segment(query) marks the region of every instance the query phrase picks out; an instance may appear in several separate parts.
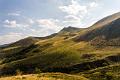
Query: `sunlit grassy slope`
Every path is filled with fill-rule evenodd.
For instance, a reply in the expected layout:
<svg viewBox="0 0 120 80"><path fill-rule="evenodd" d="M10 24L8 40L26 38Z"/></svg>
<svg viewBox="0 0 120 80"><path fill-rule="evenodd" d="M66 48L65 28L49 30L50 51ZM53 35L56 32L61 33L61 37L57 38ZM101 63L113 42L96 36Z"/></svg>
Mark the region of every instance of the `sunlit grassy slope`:
<svg viewBox="0 0 120 80"><path fill-rule="evenodd" d="M48 70L50 68L54 68L58 67L58 68L62 67L66 67L78 64L85 62L90 61L101 59L107 56L114 55L120 53L120 48L114 47L108 47L98 48L89 44L89 42L83 42L85 41L79 42L75 42L68 38L66 40L64 36L57 36L51 39L41 40L37 42L33 45L32 44L32 49L31 47L25 48L27 49L23 52L17 53L14 54L18 54L13 56L13 53L10 57L7 53L8 57L3 59L1 62L0 68L2 69L6 67L11 69L12 71L13 69L15 70L22 66L22 67L31 66L35 66L40 68L44 70Z"/></svg>
<svg viewBox="0 0 120 80"><path fill-rule="evenodd" d="M83 73L79 73L80 76L81 74L90 79L91 80L120 80L120 73L119 75L120 71L120 64L118 63L116 64L104 67L97 68Z"/></svg>
<svg viewBox="0 0 120 80"><path fill-rule="evenodd" d="M39 68L41 71L46 72L56 72L75 73L79 73L93 80L98 80L93 76L95 75L99 77L101 77L102 74L103 75L104 71L106 76L102 76L101 80L105 80L107 79L109 80L108 76L111 74L115 75L117 73L114 73L115 69L119 71L117 72L120 73L119 68L111 69L109 69L109 65L114 67L117 63L119 66L120 58L120 17L118 12L117 16L112 16L112 18L106 18L92 26L92 27L84 29L73 28L71 27L65 28L59 32L49 36L40 38L36 37L29 37L14 43L6 47L0 48L0 75L5 74L15 74L17 69L19 69L25 73L33 73L35 69L35 68ZM103 21L108 22L105 24L101 24L105 22ZM29 78L36 77L37 79L36 75L31 77ZM53 76L52 79L54 80ZM85 72L89 71L88 72L88 73ZM119 76L118 73L117 76ZM112 20L107 20L110 19ZM62 75L64 74L59 74Z"/></svg>
<svg viewBox="0 0 120 80"><path fill-rule="evenodd" d="M41 73L39 74L35 74L25 75L21 75L9 77L6 77L0 78L0 80L90 80L82 76L72 75L60 73Z"/></svg>

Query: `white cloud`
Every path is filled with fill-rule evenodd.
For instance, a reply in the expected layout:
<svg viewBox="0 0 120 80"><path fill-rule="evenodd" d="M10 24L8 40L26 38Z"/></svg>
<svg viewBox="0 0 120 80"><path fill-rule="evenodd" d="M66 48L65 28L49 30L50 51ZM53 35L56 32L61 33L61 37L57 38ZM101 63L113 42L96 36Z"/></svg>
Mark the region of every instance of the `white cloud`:
<svg viewBox="0 0 120 80"><path fill-rule="evenodd" d="M67 13L71 15L78 15L80 13L87 13L87 7L79 4L77 1L73 0L71 0L71 4L67 6L59 6L59 10L60 8L62 11Z"/></svg>
<svg viewBox="0 0 120 80"><path fill-rule="evenodd" d="M63 12L67 13L66 17L65 15L63 21L63 22L65 25L68 24L68 26L84 27L83 22L84 24L84 18L88 16L88 15L92 10L98 6L97 2L96 1L90 2L86 4L82 5L84 4L81 5L79 1L80 0L71 0L71 4L67 5L63 6L65 5L57 7Z"/></svg>
<svg viewBox="0 0 120 80"><path fill-rule="evenodd" d="M10 28L24 28L30 26L27 24L19 24L15 21L17 20L10 20L12 21L8 20L5 20L4 22L4 26Z"/></svg>
<svg viewBox="0 0 120 80"><path fill-rule="evenodd" d="M63 22L63 24L70 24L67 26L72 26L77 27L81 25L81 18L73 15L67 15L69 16L65 16L65 18Z"/></svg>
<svg viewBox="0 0 120 80"><path fill-rule="evenodd" d="M16 11L12 12L10 12L6 15L11 16L21 16L21 11Z"/></svg>
<svg viewBox="0 0 120 80"><path fill-rule="evenodd" d="M35 21L34 21L37 27L38 26L37 28L29 28L30 32L29 35L32 36L46 36L59 31L59 30L64 27L60 26L59 22L60 24L60 21L59 20L50 18L51 19L38 19Z"/></svg>
<svg viewBox="0 0 120 80"><path fill-rule="evenodd" d="M8 13L9 16L20 16L20 14L18 13Z"/></svg>
<svg viewBox="0 0 120 80"><path fill-rule="evenodd" d="M38 38L38 36L42 37L43 36L47 36L55 32L48 30L50 29L44 28L40 28L38 29L30 29L31 31L29 35L30 36L37 36Z"/></svg>
<svg viewBox="0 0 120 80"><path fill-rule="evenodd" d="M79 20L80 22L80 18L76 16L72 15L69 15L65 16L65 19L70 21L74 21Z"/></svg>
<svg viewBox="0 0 120 80"><path fill-rule="evenodd" d="M65 20L62 22L67 23L80 23L81 21L82 20L78 17L73 15L67 15L69 16L65 16Z"/></svg>
<svg viewBox="0 0 120 80"><path fill-rule="evenodd" d="M8 44L9 43L14 42L23 38L24 38L24 35L21 33L16 33L10 32L10 33L0 36L0 45L4 44Z"/></svg>
<svg viewBox="0 0 120 80"><path fill-rule="evenodd" d="M37 24L41 27L48 29L53 29L57 30L59 28L58 24L59 20L55 19L38 19L37 22Z"/></svg>
<svg viewBox="0 0 120 80"><path fill-rule="evenodd" d="M62 28L59 24L59 20L50 18L51 19L38 19L34 20L30 18L28 18L27 17L26 22L22 23L19 23L15 20L5 20L4 22L4 26L8 28L20 29L28 32L29 34L29 36L46 36L50 34L58 31ZM31 25L36 25L36 28L35 28Z"/></svg>
<svg viewBox="0 0 120 80"><path fill-rule="evenodd" d="M34 24L35 23L34 20L29 18L28 21L29 24Z"/></svg>
<svg viewBox="0 0 120 80"><path fill-rule="evenodd" d="M95 2L91 2L90 5L91 8L96 7L99 5Z"/></svg>
<svg viewBox="0 0 120 80"><path fill-rule="evenodd" d="M5 20L4 22L6 27L12 27L13 28L18 26L18 25L15 20L9 21L10 20Z"/></svg>

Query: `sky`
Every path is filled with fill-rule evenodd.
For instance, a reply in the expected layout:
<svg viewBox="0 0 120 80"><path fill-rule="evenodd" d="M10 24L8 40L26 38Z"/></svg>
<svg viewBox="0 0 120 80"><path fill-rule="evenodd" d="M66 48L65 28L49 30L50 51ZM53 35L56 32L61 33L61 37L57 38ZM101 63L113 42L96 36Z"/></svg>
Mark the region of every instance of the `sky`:
<svg viewBox="0 0 120 80"><path fill-rule="evenodd" d="M120 0L0 0L0 45L11 43L29 36L36 36L40 37L49 35L53 33L55 33L61 30L62 28L70 26L82 28L85 28L90 26L99 20L109 15L116 13L120 11Z"/></svg>

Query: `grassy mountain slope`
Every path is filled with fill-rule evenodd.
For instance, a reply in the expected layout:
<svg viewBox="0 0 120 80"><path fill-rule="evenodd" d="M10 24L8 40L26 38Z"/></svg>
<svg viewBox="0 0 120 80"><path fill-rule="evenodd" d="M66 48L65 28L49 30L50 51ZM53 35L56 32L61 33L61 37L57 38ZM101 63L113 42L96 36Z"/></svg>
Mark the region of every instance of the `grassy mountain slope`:
<svg viewBox="0 0 120 80"><path fill-rule="evenodd" d="M84 29L82 29L70 27L62 29L61 31L55 34L45 37L41 38L37 37L31 38L29 40L25 39L19 41L14 43L10 46L4 47L4 48L0 50L0 52L2 56L0 60L0 74L13 74L16 72L17 68L26 73L32 73L35 69L36 67L41 69L41 71L46 72L59 72L72 73L76 73L81 72L85 74L84 72L96 69L103 68L107 66L114 65L120 62L120 31L120 13L116 13L101 20L96 23L91 27ZM20 47L18 46L22 46L22 48ZM89 77L93 75L88 76Z"/></svg>
<svg viewBox="0 0 120 80"><path fill-rule="evenodd" d="M9 77L4 78L0 78L0 80L88 80L88 79L83 77L83 76L72 75L60 73L40 73L42 74L37 74L23 75L21 77L21 75Z"/></svg>
<svg viewBox="0 0 120 80"><path fill-rule="evenodd" d="M117 13L111 16L109 16L99 21L91 27L90 27L87 29L81 32L78 36L74 38L76 42L77 41L91 41L91 44L96 45L100 45L100 46L104 45L113 46L118 46L120 45L119 41L120 43L120 35L119 37L120 33L120 13Z"/></svg>
<svg viewBox="0 0 120 80"><path fill-rule="evenodd" d="M98 21L93 25L91 27L97 28L98 27L103 27L103 26L108 24L119 18L120 18L120 12L113 14L106 17Z"/></svg>

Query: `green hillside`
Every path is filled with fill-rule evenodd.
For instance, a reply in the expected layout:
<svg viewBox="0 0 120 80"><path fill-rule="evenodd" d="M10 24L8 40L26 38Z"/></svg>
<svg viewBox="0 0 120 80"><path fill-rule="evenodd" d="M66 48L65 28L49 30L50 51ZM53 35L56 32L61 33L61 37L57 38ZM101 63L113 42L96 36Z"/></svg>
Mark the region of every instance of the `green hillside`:
<svg viewBox="0 0 120 80"><path fill-rule="evenodd" d="M96 23L92 26L88 28L82 29L72 27L68 27L64 28L59 32L46 37L29 37L18 41L7 46L1 48L0 51L0 75L9 74L15 74L18 69L24 73L32 73L34 72L36 68L38 68L43 72L60 72L72 74L79 74L84 76L93 80L97 80L95 76L93 75L95 75L102 78L99 79L101 80L105 80L109 79L109 78L105 76L101 77L101 75L104 75L100 72L105 71L106 75L110 73L110 75L113 74L113 79L118 80L120 79L115 77L117 76L115 75L119 76L120 71L118 67L116 68L116 64L118 66L120 61L120 13L116 13L101 20ZM115 69L119 72L115 73Z"/></svg>
<svg viewBox="0 0 120 80"><path fill-rule="evenodd" d="M4 77L0 78L0 80L88 80L88 79L82 76L74 75L65 74L61 73L43 73L39 74L35 74L25 75L21 75L9 77L5 77L4 79Z"/></svg>

